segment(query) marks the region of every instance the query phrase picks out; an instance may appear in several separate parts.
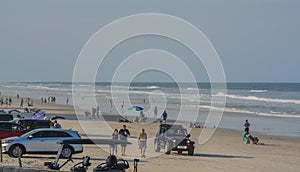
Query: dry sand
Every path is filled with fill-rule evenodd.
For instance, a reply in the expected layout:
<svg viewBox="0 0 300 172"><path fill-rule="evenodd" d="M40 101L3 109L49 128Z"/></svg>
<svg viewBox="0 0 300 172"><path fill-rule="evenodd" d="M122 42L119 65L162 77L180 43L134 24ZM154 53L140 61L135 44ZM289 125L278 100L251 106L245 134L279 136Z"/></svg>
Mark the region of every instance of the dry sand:
<svg viewBox="0 0 300 172"><path fill-rule="evenodd" d="M300 138L296 138L275 136L269 136L253 134L259 137L261 142L265 145L246 145L241 139L242 132L224 129L218 129L210 140L203 145L196 144L195 156L180 155L173 153L170 155L163 155L156 157L143 159L139 164L139 172L168 171L177 172L188 171L192 172L205 171L293 171L300 171ZM85 145L83 153L74 155L74 162L79 162L81 157L87 155L92 157L90 172L97 165L103 162L109 154L95 145ZM53 161L56 155L25 155L22 159L24 166L43 166L43 161ZM145 128L149 137L153 136L156 132L158 124L139 125L131 124L126 124L131 132L133 137L128 140L135 145L136 141L135 137L141 128ZM49 113L66 114L70 114L74 113L72 106L46 104L42 104L35 102L36 106L47 111ZM82 128L77 120L59 120L63 127L67 129L71 128L79 131L84 137L85 135ZM133 171L133 158L138 154L137 145L128 150L128 156L118 158L123 158L129 161L131 168L127 171ZM17 165L17 160L4 155L3 165ZM121 128L122 123L113 122L109 122L110 128L104 126L100 126L109 132L112 128ZM191 133L191 138L197 142L202 129L193 129ZM93 126L102 122L93 120L88 120L81 123L85 126ZM96 128L88 133L96 137L101 136L104 131L98 131L98 128ZM62 169L68 171L73 163L70 163ZM149 143L149 151L151 148L151 143Z"/></svg>

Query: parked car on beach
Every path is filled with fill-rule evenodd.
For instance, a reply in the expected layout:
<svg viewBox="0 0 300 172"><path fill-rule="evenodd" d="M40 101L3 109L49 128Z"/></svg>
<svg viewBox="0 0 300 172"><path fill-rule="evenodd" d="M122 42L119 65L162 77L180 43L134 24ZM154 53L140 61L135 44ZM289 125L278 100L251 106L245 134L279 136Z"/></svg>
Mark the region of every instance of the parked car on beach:
<svg viewBox="0 0 300 172"><path fill-rule="evenodd" d="M30 130L42 128L50 128L51 122L50 120L36 119L22 119L15 121L15 122L21 125L27 129Z"/></svg>
<svg viewBox="0 0 300 172"><path fill-rule="evenodd" d="M72 130L54 129L35 129L19 137L12 137L6 138L2 140L2 152L10 155L8 156L15 157L21 156L24 154L57 154L58 150L60 146L59 142L63 140L72 139L79 139L81 138L77 131ZM72 156L72 154L79 153L83 152L83 145L79 144L69 145L65 145L62 150L61 157L68 158Z"/></svg>
<svg viewBox="0 0 300 172"><path fill-rule="evenodd" d="M4 139L4 138L16 136L20 136L26 133L28 131L25 129L26 128L22 126L13 122L4 121L0 121L0 139Z"/></svg>
<svg viewBox="0 0 300 172"><path fill-rule="evenodd" d="M158 132L154 140L154 148L156 152L158 152L162 149L164 149L166 154L170 154L171 151L177 151L180 155L183 151L187 151L188 155L194 155L194 146L195 142L190 139L190 134L187 133L187 130L180 125L162 124L161 124L159 128Z"/></svg>
<svg viewBox="0 0 300 172"><path fill-rule="evenodd" d="M13 120L13 115L7 113L1 112L0 113L0 121L8 121Z"/></svg>

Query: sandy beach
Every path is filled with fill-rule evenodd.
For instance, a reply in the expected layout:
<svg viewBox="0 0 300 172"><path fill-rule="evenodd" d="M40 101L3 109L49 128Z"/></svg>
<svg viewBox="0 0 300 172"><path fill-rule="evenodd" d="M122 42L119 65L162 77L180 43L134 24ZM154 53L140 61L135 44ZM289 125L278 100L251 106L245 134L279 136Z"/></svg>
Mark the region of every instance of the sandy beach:
<svg viewBox="0 0 300 172"><path fill-rule="evenodd" d="M139 172L162 171L170 171L174 172L189 171L266 171L298 171L300 168L300 143L299 145L300 138L277 136L260 135L256 133L251 133L259 138L264 145L246 145L241 138L242 132L233 130L223 129L218 129L208 142L202 145L196 144L195 156L179 155L176 153L171 153L171 155L162 155L144 159L139 163ZM133 171L133 159L137 157L139 151L136 144L136 136L141 128L145 128L149 138L153 137L157 131L158 123L146 124L131 124L127 124L132 137L128 140L134 144L127 149L128 155L125 157L117 157L127 159L132 167L128 170ZM95 126L103 121L91 120L82 120L79 124L78 120L70 120L68 119L59 121L65 129L69 129L78 130L83 138L90 134L95 138L109 137L109 135L102 133L105 131L96 131L91 127L89 132L85 133L81 126ZM85 145L83 153L74 155L73 154L74 162L79 162L81 157L88 155L92 158L90 171L99 164L105 161L108 153L100 148L96 145ZM48 114L60 114L69 116L72 113L75 117L73 107L68 105L44 104L34 101L35 107L45 110ZM23 166L43 166L43 162L54 160L55 155L26 155L22 158ZM2 165L17 165L16 159L11 158L7 155L4 155ZM121 128L123 123L114 122L110 121L108 127L103 129L109 131L115 128ZM197 142L202 128L191 130L191 139ZM62 169L68 171L73 163L70 163ZM17 108L18 103L14 103L10 109ZM149 140L148 153L151 148L151 144ZM0 108L5 109L5 107Z"/></svg>

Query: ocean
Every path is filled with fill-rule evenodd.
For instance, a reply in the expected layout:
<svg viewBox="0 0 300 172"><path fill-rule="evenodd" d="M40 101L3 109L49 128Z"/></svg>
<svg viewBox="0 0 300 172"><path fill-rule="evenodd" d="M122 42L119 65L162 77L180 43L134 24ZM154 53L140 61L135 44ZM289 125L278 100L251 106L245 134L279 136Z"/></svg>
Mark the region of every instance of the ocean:
<svg viewBox="0 0 300 172"><path fill-rule="evenodd" d="M233 129L239 129L242 125L244 119L249 118L254 122L259 123L264 120L275 122L269 125L261 124L260 130L268 130L273 125L291 128L283 134L276 132L275 134L294 136L300 136L300 128L298 127L300 119L300 83L227 83L227 90L225 94L223 91L211 93L211 85L208 83L197 83L197 88L193 87L190 83L180 84L180 90L177 83L130 83L129 94L130 102L125 102L125 112L121 113L136 115L134 112L127 112L130 103L144 107L146 115L151 116L153 112L153 104L159 105L165 102L160 102L160 97L166 101L166 106L170 118L176 119L181 106L188 119L192 119L189 115L198 115L197 121L204 122L206 116L201 114L207 114L208 109L218 108L211 104L211 97L226 96L226 104L224 113L227 118L223 118L220 126ZM68 82L10 82L6 83L0 83L0 91L2 95L15 96L18 94L22 97L29 97L37 99L46 98L49 96L55 96L58 104L66 104L66 99L69 98L69 102L72 102L72 83ZM111 83L96 83L94 92L98 103L96 106L89 103L91 85L87 83L77 83L76 89L79 94L75 95L81 97L82 101L81 107L88 109L99 105L102 112L107 112L118 113L120 108L115 106L121 106L122 98L127 91L122 83L111 85ZM109 100L113 98L117 99L117 103L110 110L110 104ZM111 94L112 86L119 94ZM199 92L200 99L194 94ZM163 111L163 106L159 110L159 114ZM235 122L241 124L230 126ZM193 111L196 107L201 110ZM295 126L291 126L291 123L295 123ZM157 95L153 100L153 96Z"/></svg>

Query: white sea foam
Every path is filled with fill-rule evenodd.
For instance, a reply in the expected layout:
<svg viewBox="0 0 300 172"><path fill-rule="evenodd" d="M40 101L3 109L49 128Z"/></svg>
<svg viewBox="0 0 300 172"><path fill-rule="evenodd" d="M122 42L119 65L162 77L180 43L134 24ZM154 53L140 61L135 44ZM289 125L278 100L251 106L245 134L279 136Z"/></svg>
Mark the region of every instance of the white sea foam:
<svg viewBox="0 0 300 172"><path fill-rule="evenodd" d="M262 116L279 117L296 118L300 118L300 114L290 114L277 112L275 113L266 113L250 111L244 110L233 108L224 108L224 112L229 112L243 114L252 114ZM221 111L223 109L219 107L217 107L206 105L184 105L186 106L193 107L197 107L197 106L201 108L208 109L212 109Z"/></svg>
<svg viewBox="0 0 300 172"><path fill-rule="evenodd" d="M273 102L276 103L289 103L300 104L300 100L283 99L277 99L269 98L265 98L253 96L244 96L236 95L226 94L226 95L222 93L218 93L218 94L215 95L218 96L225 96L229 98L236 99L248 100L255 101Z"/></svg>
<svg viewBox="0 0 300 172"><path fill-rule="evenodd" d="M257 93L267 92L269 90L250 90L250 92Z"/></svg>
<svg viewBox="0 0 300 172"><path fill-rule="evenodd" d="M148 86L145 88L150 89L159 89L161 87L157 86Z"/></svg>
<svg viewBox="0 0 300 172"><path fill-rule="evenodd" d="M188 88L185 90L194 91L198 91L200 89L196 88Z"/></svg>

